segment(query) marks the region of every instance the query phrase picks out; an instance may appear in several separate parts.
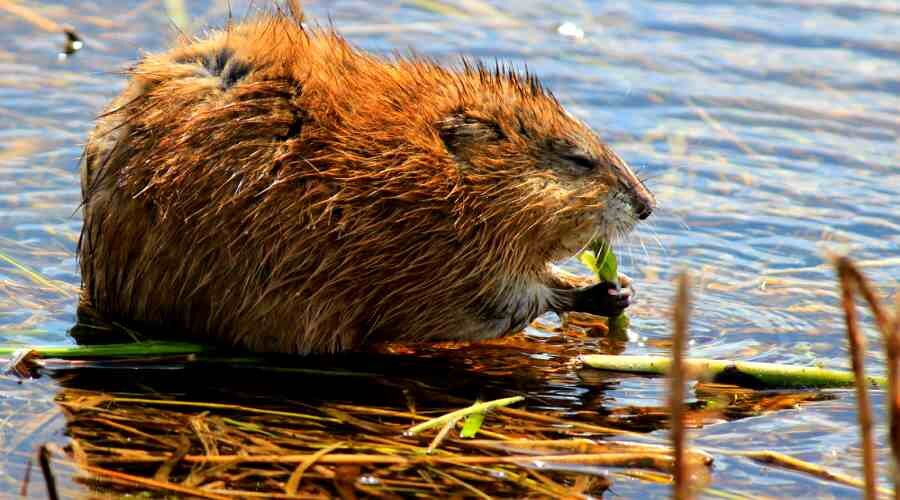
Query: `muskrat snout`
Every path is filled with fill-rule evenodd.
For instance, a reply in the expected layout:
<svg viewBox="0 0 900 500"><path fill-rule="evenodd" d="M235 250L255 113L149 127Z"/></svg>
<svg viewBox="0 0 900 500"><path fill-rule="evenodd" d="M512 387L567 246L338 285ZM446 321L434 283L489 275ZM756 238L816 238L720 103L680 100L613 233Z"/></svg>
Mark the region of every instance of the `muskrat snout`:
<svg viewBox="0 0 900 500"><path fill-rule="evenodd" d="M637 216L641 220L645 220L650 216L655 208L655 198L638 179L638 184L632 187L632 204Z"/></svg>
<svg viewBox="0 0 900 500"><path fill-rule="evenodd" d="M652 213L656 205L656 201L654 195L647 189L645 185L629 166L626 162L612 152L608 150L607 154L611 161L614 174L619 178L619 183L630 196L630 203L638 219L643 220L647 219Z"/></svg>

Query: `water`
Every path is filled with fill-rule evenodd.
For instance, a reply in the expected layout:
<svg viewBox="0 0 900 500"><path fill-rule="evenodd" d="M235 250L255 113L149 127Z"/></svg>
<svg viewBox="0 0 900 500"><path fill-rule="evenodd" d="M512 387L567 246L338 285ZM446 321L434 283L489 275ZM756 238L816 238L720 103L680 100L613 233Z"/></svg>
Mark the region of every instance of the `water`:
<svg viewBox="0 0 900 500"><path fill-rule="evenodd" d="M828 253L851 253L886 297L900 290L900 47L900 5L893 2L838 0L814 3L806 0L577 2L493 2L450 0L444 2L305 1L312 20L331 20L356 46L382 53L414 47L420 53L448 62L458 53L528 65L573 113L587 121L643 175L659 198L660 210L618 249L623 271L634 277L639 293L631 321L638 340L616 347L628 354L666 353L673 278L678 269L690 268L696 279L690 355L846 367L847 353L833 272L827 264ZM79 279L74 253L80 227L77 159L96 112L124 86L118 72L145 51L161 50L174 34L161 2L96 0L92 2L30 2L47 17L78 28L87 48L64 61L57 59L64 39L2 12L0 19L0 252L57 282L57 288L42 287L7 261L0 262L0 339L7 344L70 344L66 331L73 323ZM544 408L574 413L663 404L665 393L661 380L602 376L565 363L570 355L592 349L594 340L576 346L534 329L527 340L537 346L564 345L554 354L488 347L438 356L457 360L457 373L507 372L487 375L487 391L501 395L524 390ZM771 449L860 475L853 394L834 390L835 398L746 419L708 424L690 434L693 440L712 448ZM17 412L0 423L0 443L16 451L0 464L0 491L17 492L26 460L37 442L64 442L64 422L52 400L60 382L45 378L20 384L0 378L0 404ZM722 455L718 457L712 487L757 495L845 497L859 494L854 490ZM193 29L222 23L228 11L225 2L191 1L187 13ZM612 486L617 495L664 494L666 487L618 478ZM869 371L883 372L877 334L867 326ZM521 366L532 366L539 375L522 381L515 373ZM878 412L878 442L886 444L884 419ZM456 388L457 394L477 397L473 388ZM576 262L565 263L570 271L585 273ZM243 14L247 5L233 1L234 12ZM427 368L414 363L418 376L428 377ZM875 392L873 401L880 409L885 395ZM355 392L333 397L354 399Z"/></svg>

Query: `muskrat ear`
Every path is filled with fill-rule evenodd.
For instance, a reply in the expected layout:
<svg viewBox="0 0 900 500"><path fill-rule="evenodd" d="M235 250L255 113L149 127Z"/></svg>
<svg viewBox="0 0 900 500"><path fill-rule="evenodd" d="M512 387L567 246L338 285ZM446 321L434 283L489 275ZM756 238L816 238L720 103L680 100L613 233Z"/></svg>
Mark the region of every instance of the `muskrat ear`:
<svg viewBox="0 0 900 500"><path fill-rule="evenodd" d="M504 139L505 135L499 125L491 120L457 112L439 123L439 135L449 151L456 154L473 144L496 142Z"/></svg>

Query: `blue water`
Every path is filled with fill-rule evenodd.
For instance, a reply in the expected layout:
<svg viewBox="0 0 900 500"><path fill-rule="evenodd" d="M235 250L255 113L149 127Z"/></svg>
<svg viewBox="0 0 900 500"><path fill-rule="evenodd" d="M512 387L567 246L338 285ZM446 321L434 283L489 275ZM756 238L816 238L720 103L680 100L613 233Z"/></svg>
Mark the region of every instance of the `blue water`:
<svg viewBox="0 0 900 500"><path fill-rule="evenodd" d="M420 53L450 63L459 52L489 60L499 58L534 71L573 113L585 120L649 181L661 204L656 214L618 249L622 269L636 281L639 301L631 312L634 338L624 349L628 354L665 353L674 274L689 268L695 277L691 355L847 367L847 350L829 254L850 253L886 297L900 289L900 3L856 0L810 0L574 2L493 2L446 0L453 12L437 12L416 2L305 1L312 20L336 25L357 46L384 54L413 47ZM80 227L77 160L94 116L124 85L119 72L145 51L162 50L175 34L162 3L101 0L90 2L29 2L47 17L76 27L86 40L86 49L60 62L62 37L0 12L0 252L56 282L55 288L39 284L6 261L0 262L0 339L4 344L71 343L65 332L73 323L79 279L74 253ZM692 433L692 439L709 447L777 450L858 475L860 469L853 394L838 390L836 399L728 423L711 424ZM719 455L711 486L726 491L768 496L855 496L854 490ZM14 442L24 427L53 411L54 382L42 379L21 385L0 378L0 396L19 413L0 425L0 443ZM0 467L0 491L16 491L30 447L44 439L63 441L61 419L48 417ZM604 394L606 406L659 405L666 398L661 381L629 378ZM563 371L537 389L563 409L584 405L591 382L574 371ZM222 23L228 11L225 2L190 1L188 32ZM612 487L618 495L663 494L665 487L619 478ZM867 325L869 371L884 372L877 333ZM572 23L583 31L583 38L560 34L562 23ZM884 444L884 421L879 405L878 432ZM246 3L231 2L237 16L246 11ZM567 262L569 270L585 273L577 263ZM874 402L881 405L885 396L876 392Z"/></svg>

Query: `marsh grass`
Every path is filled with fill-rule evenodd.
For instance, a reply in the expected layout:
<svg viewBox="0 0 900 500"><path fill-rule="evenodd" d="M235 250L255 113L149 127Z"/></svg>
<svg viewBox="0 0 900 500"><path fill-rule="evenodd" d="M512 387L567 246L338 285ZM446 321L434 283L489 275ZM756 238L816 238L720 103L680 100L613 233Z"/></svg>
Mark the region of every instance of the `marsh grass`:
<svg viewBox="0 0 900 500"><path fill-rule="evenodd" d="M456 425L438 448L427 452L434 433L411 436L408 428L447 410L404 412L390 408L326 402L310 406L305 413L239 405L212 405L199 402L126 398L110 394L68 389L57 396L57 403L65 411L70 444L61 463L78 465L75 470L88 474L80 479L100 493L131 493L145 489L216 498L252 495L331 497L349 490L361 495L445 497L478 491L487 496L576 496L600 494L609 484L602 474L584 474L569 469L605 467L648 469L668 474L672 466L671 454L666 447L622 441L600 442L571 436L565 418L548 426L542 414L520 409L513 415L497 411L487 415L481 427L482 440L458 438ZM693 452L694 461L708 467L712 458L699 452Z"/></svg>

